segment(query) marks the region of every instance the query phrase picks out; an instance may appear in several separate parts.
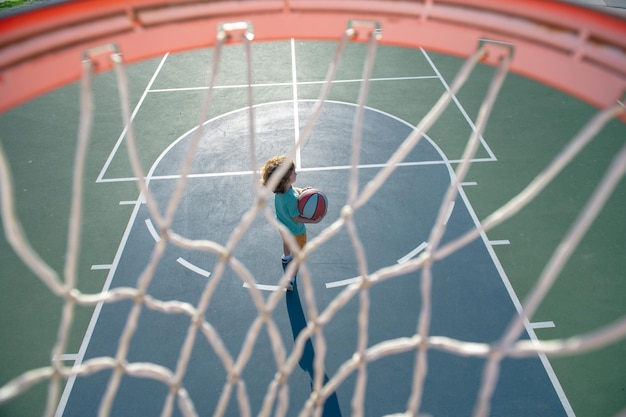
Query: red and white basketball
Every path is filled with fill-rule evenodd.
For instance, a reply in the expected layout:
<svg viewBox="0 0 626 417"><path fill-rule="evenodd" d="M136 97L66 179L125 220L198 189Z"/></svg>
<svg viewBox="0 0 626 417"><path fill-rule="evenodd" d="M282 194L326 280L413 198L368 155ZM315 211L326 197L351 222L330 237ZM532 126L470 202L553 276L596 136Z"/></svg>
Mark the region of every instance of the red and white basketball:
<svg viewBox="0 0 626 417"><path fill-rule="evenodd" d="M328 202L325 194L319 190L314 188L310 188L305 190L299 195L298 206L299 211L302 217L315 220L326 215Z"/></svg>

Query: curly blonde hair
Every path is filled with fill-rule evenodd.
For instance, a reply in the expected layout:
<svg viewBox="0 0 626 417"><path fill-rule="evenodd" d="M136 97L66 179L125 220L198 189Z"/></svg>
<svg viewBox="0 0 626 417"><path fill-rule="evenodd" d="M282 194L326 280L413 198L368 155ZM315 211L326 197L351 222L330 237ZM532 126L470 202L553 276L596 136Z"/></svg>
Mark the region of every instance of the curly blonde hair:
<svg viewBox="0 0 626 417"><path fill-rule="evenodd" d="M273 173L286 161L286 155L281 155L279 156L275 156L266 161L261 170L262 177L261 180L261 184L265 186L268 182ZM279 182L273 191L276 193L283 193L287 191L288 187L288 181L292 174L295 170L295 164L291 161L290 167Z"/></svg>

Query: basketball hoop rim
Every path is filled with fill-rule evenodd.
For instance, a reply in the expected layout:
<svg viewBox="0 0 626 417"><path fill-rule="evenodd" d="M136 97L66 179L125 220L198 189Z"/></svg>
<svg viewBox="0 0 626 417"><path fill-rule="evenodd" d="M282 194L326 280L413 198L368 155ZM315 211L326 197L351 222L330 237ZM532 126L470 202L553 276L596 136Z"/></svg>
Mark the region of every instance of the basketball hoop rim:
<svg viewBox="0 0 626 417"><path fill-rule="evenodd" d="M283 40L293 38L305 40L338 40L351 20L374 21L381 26L381 43L406 47L416 47L461 57L471 56L483 39L494 41L484 62L494 65L506 52L499 46L512 44L514 55L510 70L561 90L598 107L606 107L621 99L626 87L626 20L567 3L532 0L476 0L410 1L358 0L263 0L206 2L183 0L86 0L61 3L6 17L0 26L0 113L35 97L80 79L82 58L90 57L99 72L111 69L107 56L98 56L103 45L114 44L125 63L132 63L164 54L214 46L221 23L230 22L249 22L256 41ZM367 34L359 33L357 37L366 39Z"/></svg>

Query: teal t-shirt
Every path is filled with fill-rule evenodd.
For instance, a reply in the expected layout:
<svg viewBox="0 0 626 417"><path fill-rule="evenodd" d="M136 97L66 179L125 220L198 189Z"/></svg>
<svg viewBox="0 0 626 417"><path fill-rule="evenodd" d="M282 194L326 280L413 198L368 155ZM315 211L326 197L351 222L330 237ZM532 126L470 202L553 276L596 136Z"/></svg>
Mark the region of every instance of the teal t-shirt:
<svg viewBox="0 0 626 417"><path fill-rule="evenodd" d="M306 228L304 224L299 222L296 222L291 218L300 216L298 209L298 194L294 188L290 187L285 193L275 193L275 210L277 219L287 227L294 236L297 236L306 233Z"/></svg>

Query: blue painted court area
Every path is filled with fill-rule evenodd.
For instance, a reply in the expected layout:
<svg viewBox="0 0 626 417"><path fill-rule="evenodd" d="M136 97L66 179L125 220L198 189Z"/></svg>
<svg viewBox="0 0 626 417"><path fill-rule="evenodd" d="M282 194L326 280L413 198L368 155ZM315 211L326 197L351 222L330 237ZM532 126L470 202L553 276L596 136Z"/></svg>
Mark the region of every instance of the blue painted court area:
<svg viewBox="0 0 626 417"><path fill-rule="evenodd" d="M356 212L357 232L364 243L370 272L414 258L427 247L429 234L452 176L451 165L441 150L425 136L366 206ZM172 230L190 239L209 239L223 245L253 201L248 142L248 110L244 108L213 118L203 125L202 138ZM434 266L431 334L468 341L491 342L500 338L516 310L490 243L485 238L476 241ZM356 107L349 103L329 102L298 158L298 186L312 186L324 190L329 199L329 212L321 225L308 225L309 241L338 217L347 198L352 128ZM567 416L552 379L552 371L537 357L504 361L492 406L492 416ZM470 415L477 396L485 360L458 356L431 350L421 414L435 417ZM421 271L375 284L370 290L369 346L388 339L413 336L422 300L420 293ZM147 292L159 300L180 300L196 306L218 261L216 255L169 245ZM153 362L174 370L191 320L187 315L161 313L144 308L130 347L128 362ZM232 356L237 359L249 328L259 313L240 277L229 268L220 280L205 317L215 327ZM317 309L322 312L358 273L355 251L344 228L310 256L307 265L311 273ZM369 364L365 415L377 416L404 411L411 388L415 353L402 353ZM287 152L293 144L296 124L304 125L312 112L313 101L301 100L295 112L293 101L274 101L256 106L257 166L271 156ZM281 238L264 217L259 215L232 254L252 273L266 298L273 294L281 276ZM110 287L136 286L159 237L145 204L137 201L110 275ZM359 175L360 190L373 178L412 129L411 125L387 113L368 108L365 117ZM203 334L198 335L183 383L201 416L212 415L227 380L227 371ZM356 296L322 329L328 347L325 356L325 378L331 378L356 351L358 300ZM112 416L160 415L168 387L153 380L124 376L113 407ZM131 301L102 305L81 360L114 355L131 306ZM259 412L268 386L278 371L267 332L261 331L243 373L253 416ZM183 157L194 131L189 131L177 139L158 157L149 173L149 185L163 211L172 194ZM109 370L70 381L63 417L94 416L111 374ZM292 292L286 292L272 315L288 354L299 332L306 326L308 309L301 284ZM290 377L288 416L295 416L311 394L315 345L307 342L298 367ZM462 184L454 204L445 208L447 226L444 243L477 226L474 213L462 189L473 184ZM327 401L324 416L349 416L356 378L353 373ZM241 415L236 399L232 394L226 415Z"/></svg>

